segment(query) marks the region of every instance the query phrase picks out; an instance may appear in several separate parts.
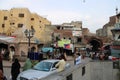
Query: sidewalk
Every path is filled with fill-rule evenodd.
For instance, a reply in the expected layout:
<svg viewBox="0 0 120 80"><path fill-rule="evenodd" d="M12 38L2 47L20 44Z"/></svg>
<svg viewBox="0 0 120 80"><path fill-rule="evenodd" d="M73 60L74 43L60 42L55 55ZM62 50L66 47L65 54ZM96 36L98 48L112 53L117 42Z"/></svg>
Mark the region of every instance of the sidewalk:
<svg viewBox="0 0 120 80"><path fill-rule="evenodd" d="M11 67L12 63L12 62L5 60L3 60L3 67ZM21 66L22 68L25 62L20 62Z"/></svg>

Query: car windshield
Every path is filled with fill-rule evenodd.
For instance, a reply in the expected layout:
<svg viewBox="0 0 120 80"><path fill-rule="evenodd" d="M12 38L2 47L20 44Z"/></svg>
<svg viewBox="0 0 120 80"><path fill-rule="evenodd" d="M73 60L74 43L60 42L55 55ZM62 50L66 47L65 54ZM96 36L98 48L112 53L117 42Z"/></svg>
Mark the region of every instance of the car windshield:
<svg viewBox="0 0 120 80"><path fill-rule="evenodd" d="M41 62L37 64L32 68L34 69L42 71L50 71L52 64L51 62Z"/></svg>

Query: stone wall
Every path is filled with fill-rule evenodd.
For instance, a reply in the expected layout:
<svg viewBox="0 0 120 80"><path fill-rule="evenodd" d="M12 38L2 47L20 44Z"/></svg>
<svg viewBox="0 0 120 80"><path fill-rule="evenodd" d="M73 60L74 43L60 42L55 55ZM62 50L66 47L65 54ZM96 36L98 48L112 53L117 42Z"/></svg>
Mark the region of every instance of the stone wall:
<svg viewBox="0 0 120 80"><path fill-rule="evenodd" d="M79 65L73 66L75 67L70 67L70 68L62 72L53 74L41 80L119 80L117 75L118 73L118 69L114 67L118 64L114 64L114 62L112 61L85 61L85 62Z"/></svg>

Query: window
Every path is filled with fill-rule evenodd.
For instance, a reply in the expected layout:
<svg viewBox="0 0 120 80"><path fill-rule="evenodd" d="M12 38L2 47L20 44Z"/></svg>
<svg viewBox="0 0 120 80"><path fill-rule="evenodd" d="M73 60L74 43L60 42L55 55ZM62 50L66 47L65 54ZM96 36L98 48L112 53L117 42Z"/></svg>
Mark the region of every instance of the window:
<svg viewBox="0 0 120 80"><path fill-rule="evenodd" d="M78 37L77 40L77 42L81 42L81 38Z"/></svg>
<svg viewBox="0 0 120 80"><path fill-rule="evenodd" d="M56 41L60 40L60 37L58 36L56 36Z"/></svg>
<svg viewBox="0 0 120 80"><path fill-rule="evenodd" d="M114 61L113 64L113 69L119 69L119 61Z"/></svg>
<svg viewBox="0 0 120 80"><path fill-rule="evenodd" d="M72 74L71 74L67 76L66 79L67 80L72 80Z"/></svg>
<svg viewBox="0 0 120 80"><path fill-rule="evenodd" d="M60 26L57 26L57 29L60 30Z"/></svg>
<svg viewBox="0 0 120 80"><path fill-rule="evenodd" d="M86 66L82 67L82 76L86 75L85 74L85 67Z"/></svg>
<svg viewBox="0 0 120 80"><path fill-rule="evenodd" d="M68 39L71 40L71 38Z"/></svg>
<svg viewBox="0 0 120 80"><path fill-rule="evenodd" d="M64 29L62 26L62 31Z"/></svg>
<svg viewBox="0 0 120 80"><path fill-rule="evenodd" d="M2 28L6 27L5 26L5 24L2 24Z"/></svg>
<svg viewBox="0 0 120 80"><path fill-rule="evenodd" d="M120 35L119 34L118 39L120 39Z"/></svg>
<svg viewBox="0 0 120 80"><path fill-rule="evenodd" d="M64 36L63 39L66 39Z"/></svg>
<svg viewBox="0 0 120 80"><path fill-rule="evenodd" d="M4 20L7 20L7 16L4 16Z"/></svg>
<svg viewBox="0 0 120 80"><path fill-rule="evenodd" d="M31 18L32 21L34 21L34 18Z"/></svg>
<svg viewBox="0 0 120 80"><path fill-rule="evenodd" d="M55 65L59 62L55 62L52 67L53 68L55 68Z"/></svg>
<svg viewBox="0 0 120 80"><path fill-rule="evenodd" d="M23 24L18 24L18 28L22 28L23 26Z"/></svg>
<svg viewBox="0 0 120 80"><path fill-rule="evenodd" d="M21 13L20 12L19 17L24 17L24 15L25 14Z"/></svg>
<svg viewBox="0 0 120 80"><path fill-rule="evenodd" d="M10 23L10 25L14 25L16 23Z"/></svg>

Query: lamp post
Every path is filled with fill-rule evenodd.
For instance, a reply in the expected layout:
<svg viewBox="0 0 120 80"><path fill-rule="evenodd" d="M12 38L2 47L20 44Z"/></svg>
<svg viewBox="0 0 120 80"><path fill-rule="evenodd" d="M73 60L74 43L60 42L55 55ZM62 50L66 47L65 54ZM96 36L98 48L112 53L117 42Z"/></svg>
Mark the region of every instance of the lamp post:
<svg viewBox="0 0 120 80"><path fill-rule="evenodd" d="M26 36L28 39L28 52L27 57L29 57L29 52L31 52L30 45L30 40L34 35L35 30L34 29L28 30L30 29L26 29L24 32Z"/></svg>

